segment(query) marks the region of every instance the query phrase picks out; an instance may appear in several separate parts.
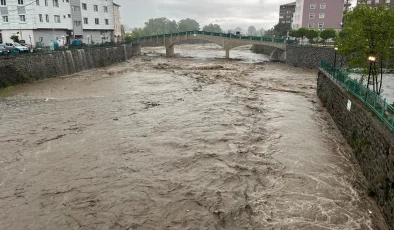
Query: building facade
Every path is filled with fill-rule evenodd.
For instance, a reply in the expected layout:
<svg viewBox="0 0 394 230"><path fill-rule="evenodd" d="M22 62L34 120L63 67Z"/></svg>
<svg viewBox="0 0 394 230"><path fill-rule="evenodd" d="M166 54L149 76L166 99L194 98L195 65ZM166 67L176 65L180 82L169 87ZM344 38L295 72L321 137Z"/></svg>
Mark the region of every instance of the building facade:
<svg viewBox="0 0 394 230"><path fill-rule="evenodd" d="M114 23L113 0L11 0L0 0L0 33L2 38L2 42L11 41L10 36L17 35L20 40L24 40L28 43L34 45L41 44L45 46L49 45L50 41L58 41L60 45L65 44L69 44L76 39L81 39L85 43L97 43L114 41Z"/></svg>
<svg viewBox="0 0 394 230"><path fill-rule="evenodd" d="M115 42L121 42L122 40L122 27L120 19L120 5L119 5L115 3L113 4L114 20L114 36Z"/></svg>
<svg viewBox="0 0 394 230"><path fill-rule="evenodd" d="M344 0L297 0L295 12L293 18L292 28L295 29L303 28L318 29L325 29L332 28L330 29L341 30L343 17L345 4Z"/></svg>
<svg viewBox="0 0 394 230"><path fill-rule="evenodd" d="M280 5L279 19L279 23L290 24L291 24L293 19L293 15L295 11L296 6L296 2L291 2L293 3L283 4L285 5Z"/></svg>
<svg viewBox="0 0 394 230"><path fill-rule="evenodd" d="M394 0L368 0L366 3L367 5L372 6L379 4L389 4L390 6L394 6ZM365 1L361 0L358 0L359 1L357 1L359 5L361 3Z"/></svg>

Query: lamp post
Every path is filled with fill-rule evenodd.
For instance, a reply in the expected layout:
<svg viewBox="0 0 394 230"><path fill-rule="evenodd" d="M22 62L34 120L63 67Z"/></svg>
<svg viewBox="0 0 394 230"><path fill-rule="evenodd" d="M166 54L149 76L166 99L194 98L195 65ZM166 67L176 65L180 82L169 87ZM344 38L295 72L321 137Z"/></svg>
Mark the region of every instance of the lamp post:
<svg viewBox="0 0 394 230"><path fill-rule="evenodd" d="M334 70L336 68L336 64L337 56L338 47L335 47L334 50Z"/></svg>
<svg viewBox="0 0 394 230"><path fill-rule="evenodd" d="M369 85L371 74L372 71L372 76L374 79L374 72L372 70L372 64L373 66L376 62L376 57L371 55L371 56L368 57L368 61L370 62L369 73L367 83L367 89L369 89Z"/></svg>

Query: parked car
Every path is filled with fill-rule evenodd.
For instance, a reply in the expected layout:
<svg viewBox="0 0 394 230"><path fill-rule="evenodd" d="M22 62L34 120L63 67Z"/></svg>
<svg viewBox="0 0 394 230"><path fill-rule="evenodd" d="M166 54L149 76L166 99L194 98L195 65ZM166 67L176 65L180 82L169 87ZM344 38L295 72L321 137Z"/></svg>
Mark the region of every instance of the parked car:
<svg viewBox="0 0 394 230"><path fill-rule="evenodd" d="M0 45L0 55L8 55L9 53L10 52L6 49L5 45L1 44Z"/></svg>
<svg viewBox="0 0 394 230"><path fill-rule="evenodd" d="M9 43L5 43L5 47L9 52L13 52L11 51L16 50L20 52L18 53L27 53L29 52L29 48L21 45L21 44L14 42L7 42Z"/></svg>

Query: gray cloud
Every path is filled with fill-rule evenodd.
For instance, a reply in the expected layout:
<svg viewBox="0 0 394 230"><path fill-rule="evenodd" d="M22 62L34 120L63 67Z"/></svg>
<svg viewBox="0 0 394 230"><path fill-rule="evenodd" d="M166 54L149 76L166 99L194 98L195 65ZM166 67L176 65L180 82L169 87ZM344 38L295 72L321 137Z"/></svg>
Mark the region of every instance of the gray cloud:
<svg viewBox="0 0 394 230"><path fill-rule="evenodd" d="M115 2L121 5L121 12L122 22L130 27L143 27L145 21L151 18L164 17L177 21L186 18L191 18L195 19L199 22L201 27L207 24L212 23L220 24L223 29L231 29L239 26L245 29L249 26L252 25L259 29L260 28L268 29L278 22L279 16L279 5L291 2L291 0L115 0ZM355 0L351 0L353 3Z"/></svg>

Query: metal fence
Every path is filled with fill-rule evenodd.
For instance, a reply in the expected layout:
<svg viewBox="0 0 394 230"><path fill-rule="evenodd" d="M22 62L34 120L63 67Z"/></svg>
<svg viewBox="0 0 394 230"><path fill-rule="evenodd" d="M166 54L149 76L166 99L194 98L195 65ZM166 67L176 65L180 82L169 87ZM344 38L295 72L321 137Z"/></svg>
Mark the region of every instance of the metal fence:
<svg viewBox="0 0 394 230"><path fill-rule="evenodd" d="M321 69L329 75L333 79L342 86L346 88L350 92L359 99L371 109L389 128L394 133L394 107L386 102L386 99L381 98L381 96L375 93L361 84L356 80L350 78L347 73L339 69L337 69L332 66L326 61L323 60L321 63Z"/></svg>
<svg viewBox="0 0 394 230"><path fill-rule="evenodd" d="M213 36L230 38L237 39L247 40L260 41L267 42L284 44L286 39L282 38L273 38L269 37L253 36L246 36L233 34L225 33L219 33L203 31L188 31L186 32L173 33L169 34L157 35L149 36L134 38L133 41L146 40L171 37L176 36L181 36L197 34L202 35L208 35Z"/></svg>

